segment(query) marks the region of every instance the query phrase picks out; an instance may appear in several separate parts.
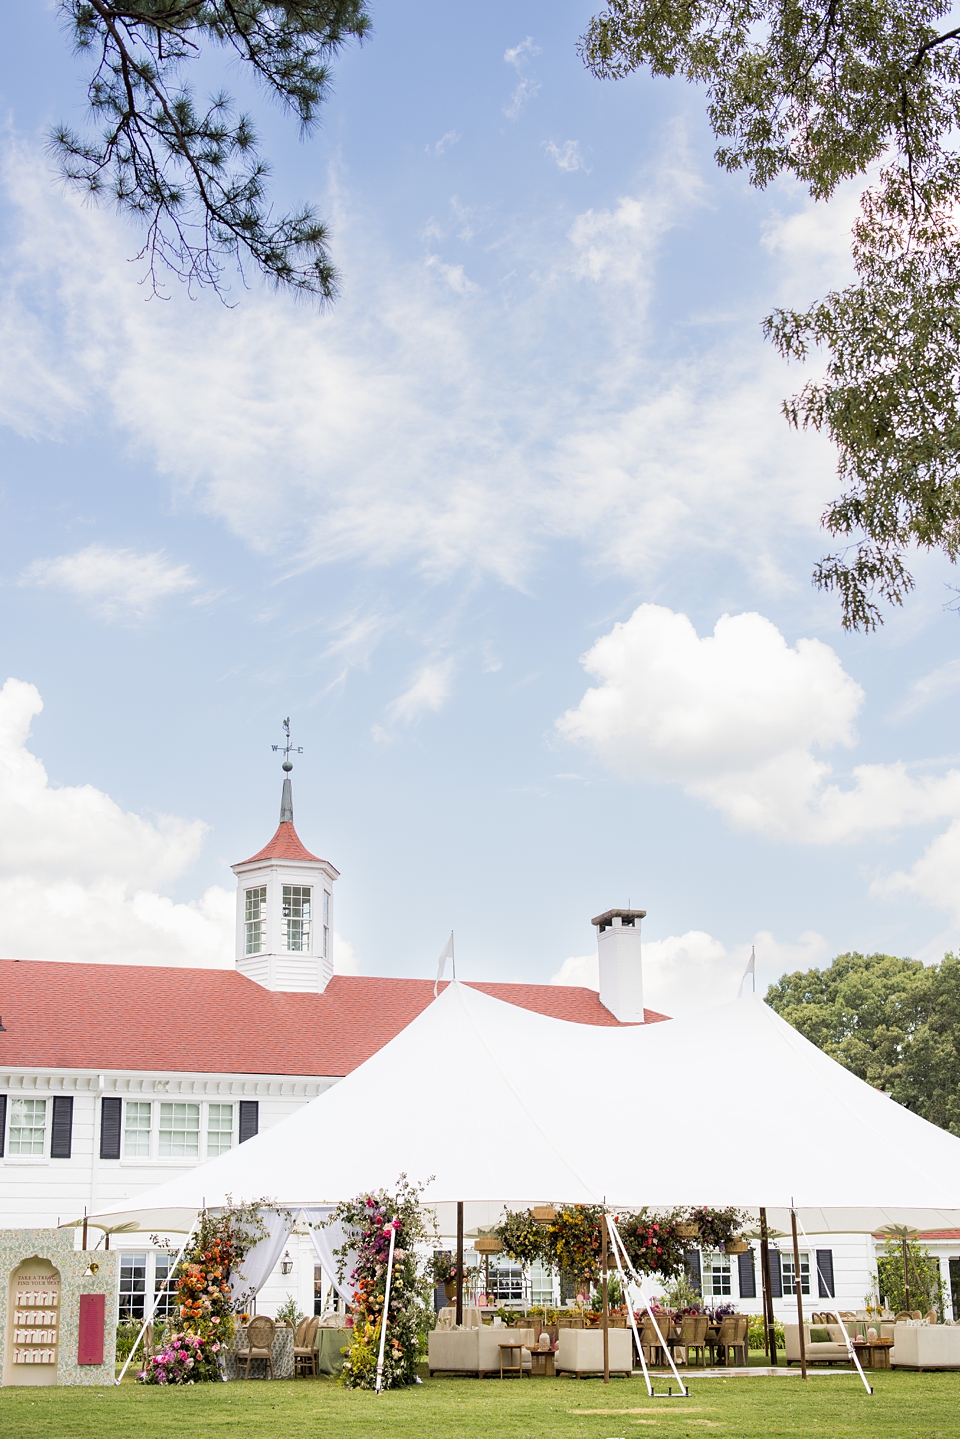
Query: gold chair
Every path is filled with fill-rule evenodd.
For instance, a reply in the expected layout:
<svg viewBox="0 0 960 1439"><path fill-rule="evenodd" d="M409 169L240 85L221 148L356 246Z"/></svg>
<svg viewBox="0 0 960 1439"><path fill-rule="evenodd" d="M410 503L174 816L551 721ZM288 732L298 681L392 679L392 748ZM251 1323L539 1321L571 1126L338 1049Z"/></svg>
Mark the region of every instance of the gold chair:
<svg viewBox="0 0 960 1439"><path fill-rule="evenodd" d="M267 1316L257 1316L252 1319L247 1327L246 1335L248 1348L244 1351L238 1351L236 1358L238 1372L241 1364L245 1362L244 1378L249 1378L250 1364L252 1360L263 1360L265 1364L265 1375L274 1378L272 1363L272 1346L276 1330L276 1322Z"/></svg>
<svg viewBox="0 0 960 1439"><path fill-rule="evenodd" d="M297 1329L294 1340L294 1377L304 1374L317 1375L316 1337L319 1326L319 1316L303 1319Z"/></svg>
<svg viewBox="0 0 960 1439"><path fill-rule="evenodd" d="M640 1340L646 1362L651 1366L658 1366L666 1362L665 1350L667 1338L669 1333L669 1326L665 1318L658 1314L657 1322L660 1332L660 1336L649 1318L645 1319L640 1335Z"/></svg>
<svg viewBox="0 0 960 1439"><path fill-rule="evenodd" d="M692 1361L690 1355L699 1352L699 1364L706 1365L706 1338L709 1321L707 1316L686 1315L682 1317L680 1328L680 1340L686 1351L686 1360L687 1364L698 1362L695 1357Z"/></svg>
<svg viewBox="0 0 960 1439"><path fill-rule="evenodd" d="M740 1351L741 1357L740 1362L746 1367L746 1342L748 1321L746 1316L729 1315L722 1318L717 1343L725 1349L725 1365L730 1366L732 1354L736 1363L736 1351Z"/></svg>

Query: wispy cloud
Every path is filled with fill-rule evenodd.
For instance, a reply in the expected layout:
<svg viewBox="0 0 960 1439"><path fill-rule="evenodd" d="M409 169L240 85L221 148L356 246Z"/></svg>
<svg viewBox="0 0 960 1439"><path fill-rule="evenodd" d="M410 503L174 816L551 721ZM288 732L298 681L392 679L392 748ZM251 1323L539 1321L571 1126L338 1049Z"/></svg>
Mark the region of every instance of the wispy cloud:
<svg viewBox="0 0 960 1439"><path fill-rule="evenodd" d="M426 712L437 712L449 697L452 688L453 662L450 658L426 664L419 671L408 688L388 705L386 715L391 724L412 722Z"/></svg>
<svg viewBox="0 0 960 1439"><path fill-rule="evenodd" d="M113 620L136 620L144 617L163 599L195 590L198 582L187 566L169 561L162 552L138 553L134 550L93 544L72 554L34 561L21 575L21 584L60 588L91 605L102 617Z"/></svg>
<svg viewBox="0 0 960 1439"><path fill-rule="evenodd" d="M432 254L427 256L424 263L427 268L433 269L440 275L451 290L458 294L463 295L477 292L479 287L467 277L463 266L445 263L436 255Z"/></svg>
<svg viewBox="0 0 960 1439"><path fill-rule="evenodd" d="M589 172L589 168L580 150L579 142L575 140L568 140L562 146L558 146L552 141L543 141L543 147L546 152L561 170L567 172L582 170Z"/></svg>
<svg viewBox="0 0 960 1439"><path fill-rule="evenodd" d="M515 69L521 78L503 112L511 120L517 119L531 99L535 98L541 87L535 79L524 73L530 59L542 52L534 42L532 37L527 36L522 42L504 52L504 61Z"/></svg>
<svg viewBox="0 0 960 1439"><path fill-rule="evenodd" d="M460 134L454 130L450 130L445 133L434 145L426 147L426 153L431 153L437 156L443 155L449 148L458 143L461 138Z"/></svg>

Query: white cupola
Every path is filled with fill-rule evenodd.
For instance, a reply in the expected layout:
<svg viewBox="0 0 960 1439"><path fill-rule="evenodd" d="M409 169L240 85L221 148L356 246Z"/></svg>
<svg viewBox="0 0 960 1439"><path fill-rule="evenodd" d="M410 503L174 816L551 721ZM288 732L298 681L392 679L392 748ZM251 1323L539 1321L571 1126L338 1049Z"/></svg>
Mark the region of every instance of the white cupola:
<svg viewBox="0 0 960 1439"><path fill-rule="evenodd" d="M236 970L272 991L322 993L333 974L333 884L340 874L330 863L308 852L294 829L289 754L283 763L284 775L279 827L267 846L249 859L231 867L238 878L236 933Z"/></svg>
<svg viewBox="0 0 960 1439"><path fill-rule="evenodd" d="M642 970L640 923L647 911L627 909L613 909L594 918L591 923L597 927L599 958L600 1001L622 1023L645 1023Z"/></svg>

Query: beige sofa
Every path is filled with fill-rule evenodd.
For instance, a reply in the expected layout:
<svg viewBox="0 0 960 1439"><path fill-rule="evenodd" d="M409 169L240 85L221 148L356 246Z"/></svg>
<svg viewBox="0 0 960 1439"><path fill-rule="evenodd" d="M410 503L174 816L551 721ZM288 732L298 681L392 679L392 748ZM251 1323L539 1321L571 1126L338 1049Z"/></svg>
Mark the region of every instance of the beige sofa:
<svg viewBox="0 0 960 1439"><path fill-rule="evenodd" d="M827 1328L830 1335L830 1342L811 1342L810 1333L811 1325L804 1324L804 1335L806 1359L808 1363L821 1362L836 1363L849 1361L849 1352L844 1338L843 1329L839 1324L819 1325L811 1326L818 1329ZM799 1363L801 1359L798 1324L784 1324L786 1364ZM852 1336L853 1330L852 1325L848 1330Z"/></svg>
<svg viewBox="0 0 960 1439"><path fill-rule="evenodd" d="M891 1352L891 1362L894 1367L919 1370L924 1369L960 1369L960 1326L946 1325L913 1326L898 1322L893 1327L894 1346Z"/></svg>
<svg viewBox="0 0 960 1439"><path fill-rule="evenodd" d="M428 1337L428 1367L431 1377L436 1373L476 1374L479 1378L490 1374L500 1376L500 1344L518 1343L525 1346L522 1357L523 1368L528 1371L531 1366L529 1349L534 1342L534 1330L530 1328L497 1328L486 1325L469 1329L433 1330Z"/></svg>
<svg viewBox="0 0 960 1439"><path fill-rule="evenodd" d="M563 1328L559 1332L555 1363L557 1373L566 1372L582 1377L587 1374L603 1374L603 1330L581 1330ZM633 1335L630 1329L613 1328L608 1331L609 1345L609 1368L611 1373L631 1374L633 1366Z"/></svg>

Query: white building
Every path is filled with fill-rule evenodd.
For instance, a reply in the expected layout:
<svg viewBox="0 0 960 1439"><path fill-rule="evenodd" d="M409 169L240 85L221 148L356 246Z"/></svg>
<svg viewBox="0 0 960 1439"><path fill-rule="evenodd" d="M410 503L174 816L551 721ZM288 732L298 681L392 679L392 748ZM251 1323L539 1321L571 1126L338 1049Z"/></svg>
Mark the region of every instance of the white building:
<svg viewBox="0 0 960 1439"><path fill-rule="evenodd" d="M349 1073L415 1018L433 999L432 981L334 975L332 947L335 867L306 850L294 828L290 774L284 780L278 830L263 850L232 867L238 878L235 969L220 970L0 960L0 1228L47 1226L135 1195L226 1150L280 1120ZM641 1008L639 911L612 911L598 920L605 976L601 994L585 988L519 984L481 984L476 987L509 1002L559 1018L598 1026L666 1018ZM108 1242L121 1250L121 1313L142 1314L144 1299L167 1271L164 1251L118 1232ZM305 1312L314 1310L315 1267L312 1240L294 1232L289 1251L260 1299L267 1313L292 1292ZM622 926L632 939L615 952L605 947ZM263 1194L270 1195L270 1175L263 1175Z"/></svg>

